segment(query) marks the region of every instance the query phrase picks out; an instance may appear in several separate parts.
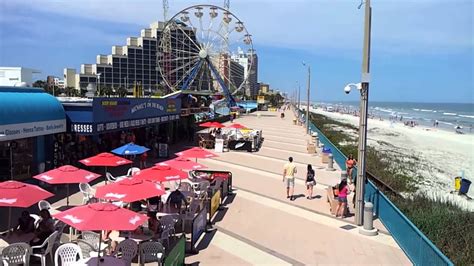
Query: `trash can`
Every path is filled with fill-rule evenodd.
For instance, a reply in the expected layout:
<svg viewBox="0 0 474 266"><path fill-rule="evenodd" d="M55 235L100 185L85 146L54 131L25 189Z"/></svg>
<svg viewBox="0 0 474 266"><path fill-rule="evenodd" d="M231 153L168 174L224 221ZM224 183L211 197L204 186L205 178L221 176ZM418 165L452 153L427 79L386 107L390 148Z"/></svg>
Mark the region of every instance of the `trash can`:
<svg viewBox="0 0 474 266"><path fill-rule="evenodd" d="M297 120L295 119L293 119L293 124L296 125L297 124Z"/></svg>
<svg viewBox="0 0 474 266"><path fill-rule="evenodd" d="M331 153L331 149L329 148L327 148L323 147L322 152L325 153Z"/></svg>
<svg viewBox="0 0 474 266"><path fill-rule="evenodd" d="M460 187L459 194L467 194L469 190L470 184L471 186L471 181L470 181L467 179L463 178L462 180L461 178L461 183Z"/></svg>
<svg viewBox="0 0 474 266"><path fill-rule="evenodd" d="M460 190L461 186L461 183L462 177L458 176L459 177L455 177L454 183L455 189L456 192Z"/></svg>

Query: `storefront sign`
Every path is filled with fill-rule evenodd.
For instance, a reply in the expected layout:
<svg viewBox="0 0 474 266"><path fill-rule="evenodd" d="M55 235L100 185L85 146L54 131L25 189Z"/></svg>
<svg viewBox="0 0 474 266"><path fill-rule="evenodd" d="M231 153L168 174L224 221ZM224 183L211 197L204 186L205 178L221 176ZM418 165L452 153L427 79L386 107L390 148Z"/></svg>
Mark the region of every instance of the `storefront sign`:
<svg viewBox="0 0 474 266"><path fill-rule="evenodd" d="M93 117L95 122L101 122L105 123L109 121L136 121L145 119L145 122L138 121L139 125L129 125L132 127L147 124L147 119L171 115L180 114L181 99L167 99L145 98L119 98L115 99L111 98L93 98Z"/></svg>
<svg viewBox="0 0 474 266"><path fill-rule="evenodd" d="M52 134L64 132L66 131L66 119L61 119L62 120L42 121L16 124L0 125L0 135L2 135L0 141L5 141L32 137Z"/></svg>
<svg viewBox="0 0 474 266"><path fill-rule="evenodd" d="M70 125L70 132L81 133L93 133L93 125L91 124L75 124L75 123Z"/></svg>
<svg viewBox="0 0 474 266"><path fill-rule="evenodd" d="M207 207L204 207L194 219L192 225L191 248L192 247L194 247L201 235L205 232L207 220L206 218L207 212Z"/></svg>
<svg viewBox="0 0 474 266"><path fill-rule="evenodd" d="M210 204L209 220L211 220L214 215L219 207L221 198L221 193L220 189L216 191L215 192L211 199Z"/></svg>
<svg viewBox="0 0 474 266"><path fill-rule="evenodd" d="M257 103L260 104L264 104L265 102L265 96L257 96Z"/></svg>

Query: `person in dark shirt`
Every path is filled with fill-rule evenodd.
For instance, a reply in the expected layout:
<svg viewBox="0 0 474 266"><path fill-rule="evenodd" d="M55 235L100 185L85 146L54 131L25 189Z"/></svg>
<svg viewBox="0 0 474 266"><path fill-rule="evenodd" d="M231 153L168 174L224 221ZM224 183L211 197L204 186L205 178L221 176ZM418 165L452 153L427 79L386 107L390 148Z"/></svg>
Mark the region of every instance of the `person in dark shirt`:
<svg viewBox="0 0 474 266"><path fill-rule="evenodd" d="M171 211L174 212L179 212L181 209L182 203L184 202L186 206L188 203L183 193L177 189L175 191L171 192L171 193L168 198L168 202L170 205Z"/></svg>
<svg viewBox="0 0 474 266"><path fill-rule="evenodd" d="M33 217L31 217L29 212L27 211L23 211L20 218L18 219L18 223L17 230L22 233L29 233L34 232L34 223L35 221Z"/></svg>

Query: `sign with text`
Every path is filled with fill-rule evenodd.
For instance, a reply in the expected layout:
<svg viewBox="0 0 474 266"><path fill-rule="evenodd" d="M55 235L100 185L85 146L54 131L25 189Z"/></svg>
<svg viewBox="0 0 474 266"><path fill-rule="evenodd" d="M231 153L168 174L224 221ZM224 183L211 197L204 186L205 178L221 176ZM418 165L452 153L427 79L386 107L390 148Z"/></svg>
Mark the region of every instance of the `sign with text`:
<svg viewBox="0 0 474 266"><path fill-rule="evenodd" d="M173 115L173 116L170 120L174 120L174 115L179 115L181 110L181 99L168 99L146 98L110 98L98 97L93 99L93 112L94 122L99 123L99 122L106 123L110 121L121 121L128 120L135 125L131 125L132 127L139 123L140 126L148 123L147 119L161 117L168 115Z"/></svg>
<svg viewBox="0 0 474 266"><path fill-rule="evenodd" d="M257 103L260 104L264 104L265 102L265 96L257 96Z"/></svg>
<svg viewBox="0 0 474 266"><path fill-rule="evenodd" d="M16 124L0 125L0 135L4 135L3 136L0 141L6 141L10 140L26 138L39 136L52 134L66 132L66 119L59 119L61 120L42 121Z"/></svg>

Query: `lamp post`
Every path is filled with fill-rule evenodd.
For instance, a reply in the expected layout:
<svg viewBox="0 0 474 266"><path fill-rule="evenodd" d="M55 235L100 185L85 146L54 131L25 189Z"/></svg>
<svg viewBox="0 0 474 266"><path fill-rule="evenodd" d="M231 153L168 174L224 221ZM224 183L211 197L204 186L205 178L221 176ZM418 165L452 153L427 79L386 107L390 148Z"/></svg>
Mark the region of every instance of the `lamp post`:
<svg viewBox="0 0 474 266"><path fill-rule="evenodd" d="M100 78L102 73L98 73L96 74L97 78L97 82L98 80L97 84L97 88L98 96L100 96Z"/></svg>
<svg viewBox="0 0 474 266"><path fill-rule="evenodd" d="M299 111L300 107L300 98L301 90L299 82L297 80L296 84L297 82L298 90L297 102L298 104L297 106Z"/></svg>
<svg viewBox="0 0 474 266"><path fill-rule="evenodd" d="M358 152L356 188L355 217L355 221L357 225L363 225L364 197L364 186L366 182L366 148L367 126L368 99L370 76L370 54L371 32L371 11L370 0L366 0L365 4L364 40L363 47L362 76L361 83L355 84L348 84L344 89L346 93L350 93L351 87L356 87L360 92L360 102L359 139ZM360 8L364 2L358 7Z"/></svg>
<svg viewBox="0 0 474 266"><path fill-rule="evenodd" d="M303 66L307 66L307 72L308 70L307 77L307 100L306 117L306 133L309 134L309 117L310 99L310 82L311 72L310 65L306 64L304 61L302 62Z"/></svg>

